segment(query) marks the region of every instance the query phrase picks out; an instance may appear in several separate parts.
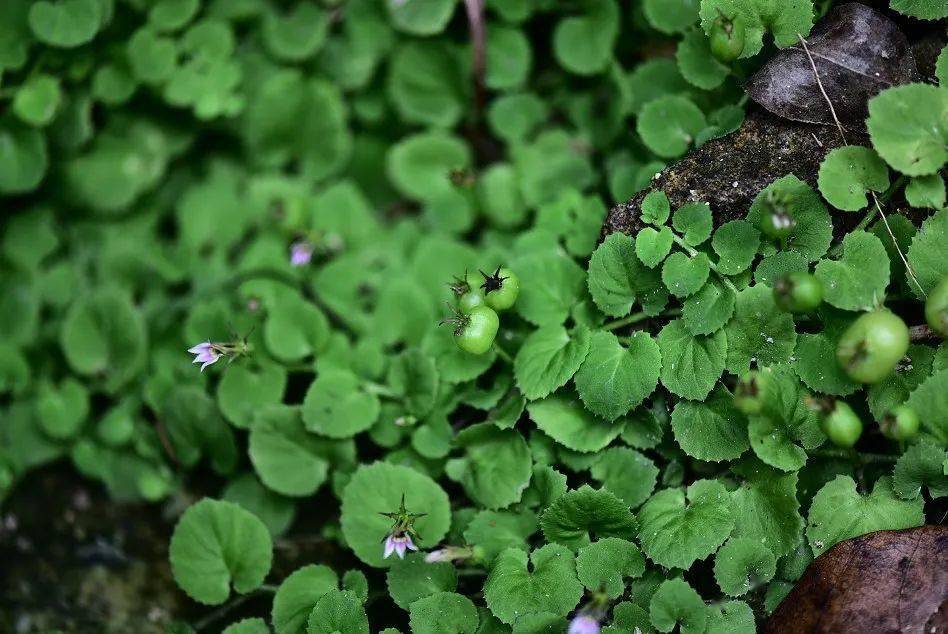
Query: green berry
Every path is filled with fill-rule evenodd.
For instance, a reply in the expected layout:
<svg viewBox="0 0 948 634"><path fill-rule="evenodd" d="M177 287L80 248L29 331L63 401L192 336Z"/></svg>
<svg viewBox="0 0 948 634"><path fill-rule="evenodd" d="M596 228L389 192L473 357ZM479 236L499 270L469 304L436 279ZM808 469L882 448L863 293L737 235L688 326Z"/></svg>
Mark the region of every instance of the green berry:
<svg viewBox="0 0 948 634"><path fill-rule="evenodd" d="M766 211L761 218L759 226L760 231L766 236L775 240L783 240L789 237L796 226L796 220L788 212L782 211Z"/></svg>
<svg viewBox="0 0 948 634"><path fill-rule="evenodd" d="M746 30L742 18L738 17L730 19L720 15L712 25L710 35L710 49L715 58L724 63L729 63L739 58L745 47Z"/></svg>
<svg viewBox="0 0 948 634"><path fill-rule="evenodd" d="M875 312L867 313L856 319L842 335L837 346L837 359L840 365L852 379L864 383L876 383L890 375L908 350L909 342L909 330L900 318L888 310L880 310Z"/></svg>
<svg viewBox="0 0 948 634"><path fill-rule="evenodd" d="M520 285L518 277L509 269L499 266L494 273L490 275L480 272L484 279L480 287L484 292L487 305L497 311L505 311L513 306L519 294Z"/></svg>
<svg viewBox="0 0 948 634"><path fill-rule="evenodd" d="M733 400L735 407L746 415L758 414L763 408L767 396L772 388L773 380L768 371L751 371L746 373L736 385Z"/></svg>
<svg viewBox="0 0 948 634"><path fill-rule="evenodd" d="M917 437L920 426L920 419L916 411L906 404L901 404L892 409L888 414L884 416L880 424L881 431L885 436L894 440L905 441L911 440Z"/></svg>
<svg viewBox="0 0 948 634"><path fill-rule="evenodd" d="M863 426L861 420L847 403L840 401L836 401L829 412L822 421L822 429L831 442L840 447L849 448L855 445L862 433Z"/></svg>
<svg viewBox="0 0 948 634"><path fill-rule="evenodd" d="M823 293L822 283L815 276L805 273L794 272L778 279L773 288L775 302L782 310L793 313L808 313L813 311L822 303Z"/></svg>
<svg viewBox="0 0 948 634"><path fill-rule="evenodd" d="M477 306L468 314L460 314L455 321L456 326L454 335L458 347L467 352L478 355L486 353L491 347L496 336L499 326L499 319L496 312L488 306Z"/></svg>
<svg viewBox="0 0 948 634"><path fill-rule="evenodd" d="M925 307L925 314L928 325L935 331L944 337L948 339L948 276L940 281L928 296Z"/></svg>

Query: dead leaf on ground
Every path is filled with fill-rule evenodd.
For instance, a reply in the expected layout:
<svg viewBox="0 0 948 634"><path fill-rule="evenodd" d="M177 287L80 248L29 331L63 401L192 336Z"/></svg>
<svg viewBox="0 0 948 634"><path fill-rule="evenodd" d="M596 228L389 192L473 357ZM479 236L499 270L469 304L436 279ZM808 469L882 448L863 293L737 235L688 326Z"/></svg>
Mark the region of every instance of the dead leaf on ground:
<svg viewBox="0 0 948 634"><path fill-rule="evenodd" d="M948 526L925 526L908 530L875 532L839 543L812 562L797 584L764 625L764 632L785 634L804 633L865 634L905 632L948 632Z"/></svg>
<svg viewBox="0 0 948 634"><path fill-rule="evenodd" d="M824 88L831 101L842 124L847 128L862 129L867 115L867 101L883 89L917 80L918 73L910 45L896 24L882 14L860 3L848 3L837 8L815 26L806 43ZM751 98L775 114L788 119L810 123L833 124L833 119L813 72L813 67L802 45L798 44L779 52L749 80L746 88Z"/></svg>

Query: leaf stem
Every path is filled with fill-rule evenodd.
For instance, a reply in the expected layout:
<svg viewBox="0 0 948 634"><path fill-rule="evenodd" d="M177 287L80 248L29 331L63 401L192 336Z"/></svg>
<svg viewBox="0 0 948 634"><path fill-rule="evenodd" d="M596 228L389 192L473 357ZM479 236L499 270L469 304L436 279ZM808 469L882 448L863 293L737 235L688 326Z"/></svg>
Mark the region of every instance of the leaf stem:
<svg viewBox="0 0 948 634"><path fill-rule="evenodd" d="M831 448L815 450L812 454L814 457L844 459L863 464L890 464L894 463L898 460L898 456L894 455L873 453L858 452L854 450Z"/></svg>
<svg viewBox="0 0 948 634"><path fill-rule="evenodd" d="M257 596L262 593L276 593L277 587L270 584L265 584L252 591L237 597L221 606L194 623L193 627L195 631L199 632L207 628L214 623L225 616L233 610L239 607L249 600Z"/></svg>
<svg viewBox="0 0 948 634"><path fill-rule="evenodd" d="M710 257L708 260L710 269L719 277L724 285L736 295L738 290L727 276L720 271L715 263L710 260ZM682 249L692 257L698 256L699 251L688 244L679 236L673 230L672 234L674 242L679 245Z"/></svg>
<svg viewBox="0 0 948 634"><path fill-rule="evenodd" d="M507 363L513 366L514 360L510 354L499 345L495 344L494 348L498 357L499 357Z"/></svg>
<svg viewBox="0 0 948 634"><path fill-rule="evenodd" d="M387 386L377 383L369 381L363 381L362 385L365 392L384 398L395 399L402 398L394 392Z"/></svg>
<svg viewBox="0 0 948 634"><path fill-rule="evenodd" d="M628 325L633 324L648 318L648 316L643 312L636 312L638 313L633 313L623 318L608 322L602 326L602 330L612 331Z"/></svg>

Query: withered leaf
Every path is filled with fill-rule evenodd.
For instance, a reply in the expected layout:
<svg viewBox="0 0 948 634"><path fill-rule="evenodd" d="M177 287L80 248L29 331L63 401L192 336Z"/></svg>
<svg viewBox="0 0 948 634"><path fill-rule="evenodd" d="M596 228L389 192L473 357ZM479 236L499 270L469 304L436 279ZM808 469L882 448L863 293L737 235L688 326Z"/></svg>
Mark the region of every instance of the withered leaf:
<svg viewBox="0 0 948 634"><path fill-rule="evenodd" d="M770 111L784 118L810 123L833 124L833 118L813 71L814 66L842 124L850 129L864 129L868 100L882 90L895 85L912 82L918 75L915 59L907 39L895 23L880 13L860 3L848 3L837 8L815 26L805 43L813 60L813 66L802 45L798 44L780 51L748 81L746 88L750 97Z"/></svg>
<svg viewBox="0 0 948 634"><path fill-rule="evenodd" d="M923 526L906 530L874 532L838 543L812 562L789 595L784 599L764 625L763 632L777 634L859 632L944 632L948 622L948 611L938 611L948 596L948 526Z"/></svg>

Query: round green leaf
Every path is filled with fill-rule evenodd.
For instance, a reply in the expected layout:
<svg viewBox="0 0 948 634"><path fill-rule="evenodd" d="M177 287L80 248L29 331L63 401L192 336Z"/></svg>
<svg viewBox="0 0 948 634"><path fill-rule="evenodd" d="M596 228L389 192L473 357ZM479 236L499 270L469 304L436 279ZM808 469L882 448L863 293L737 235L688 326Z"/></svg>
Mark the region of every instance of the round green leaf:
<svg viewBox="0 0 948 634"><path fill-rule="evenodd" d="M321 597L338 588L338 577L332 569L324 565L310 565L300 567L282 581L274 596L271 617L276 634L305 634L307 619Z"/></svg>
<svg viewBox="0 0 948 634"><path fill-rule="evenodd" d="M611 57L614 45L619 32L619 9L614 0L593 0L585 5L586 13L580 16L562 18L556 26L553 36L553 54L562 67L571 72L582 75L594 74L603 71Z"/></svg>
<svg viewBox="0 0 948 634"><path fill-rule="evenodd" d="M616 537L627 539L634 535L636 524L635 519L624 502L605 489L595 490L587 484L577 489L566 493L558 498L554 502L541 516L541 528L547 541L560 543L575 549L588 544L595 538Z"/></svg>
<svg viewBox="0 0 948 634"><path fill-rule="evenodd" d="M639 260L649 268L653 268L657 266L667 257L671 249L674 237L670 228L666 227L657 230L651 227L645 227L638 232L635 238L635 252Z"/></svg>
<svg viewBox="0 0 948 634"><path fill-rule="evenodd" d="M399 30L412 35L426 36L440 33L447 25L454 11L458 0L407 0L403 2L387 2L386 7L392 23Z"/></svg>
<svg viewBox="0 0 948 634"><path fill-rule="evenodd" d="M239 505L261 519L274 537L281 535L289 528L295 517L295 505L293 501L274 493L262 485L253 473L246 472L236 479L230 482L222 494L222 499Z"/></svg>
<svg viewBox="0 0 948 634"><path fill-rule="evenodd" d="M796 337L795 325L792 315L779 309L775 303L772 290L766 286L756 285L738 292L734 316L724 329L727 339L727 354L726 369L730 372L740 375L749 370L752 364L762 367L788 362L795 349Z"/></svg>
<svg viewBox="0 0 948 634"><path fill-rule="evenodd" d="M527 407L530 417L538 427L557 442L575 451L586 452L595 452L605 447L621 433L625 422L608 423L596 417L586 410L580 400L567 394L555 394L529 404Z"/></svg>
<svg viewBox="0 0 948 634"><path fill-rule="evenodd" d="M44 386L38 394L36 404L37 417L44 432L52 438L61 440L74 437L78 432L88 416L90 407L88 390L80 383L72 378L67 378L58 387Z"/></svg>
<svg viewBox="0 0 948 634"><path fill-rule="evenodd" d="M411 41L397 48L389 66L388 92L391 100L403 119L407 122L442 128L451 128L458 122L464 111L464 90L459 70L458 52L442 42ZM409 4L419 2L413 0ZM429 2L438 0L423 0Z"/></svg>
<svg viewBox="0 0 948 634"><path fill-rule="evenodd" d="M516 548L509 548L499 555L484 585L485 600L493 615L505 623L511 624L523 616L547 612L559 616L565 616L578 604L583 594L583 586L576 578L574 557L570 550L558 544L549 544L531 553L528 566L528 554Z"/></svg>
<svg viewBox="0 0 948 634"><path fill-rule="evenodd" d="M333 438L348 438L371 427L379 416L380 404L377 396L364 390L363 382L354 374L348 371L331 369L321 373L309 387L301 408L302 418L308 430Z"/></svg>
<svg viewBox="0 0 948 634"><path fill-rule="evenodd" d="M740 220L735 220L723 224L716 230L712 239L712 247L719 258L717 265L717 270L726 275L736 275L748 269L753 262L760 242L760 233L753 225L746 221Z"/></svg>
<svg viewBox="0 0 948 634"><path fill-rule="evenodd" d="M532 62L532 53L529 41L520 29L489 24L487 30L486 70L485 81L488 88L499 90L514 88L524 83L528 76Z"/></svg>
<svg viewBox="0 0 948 634"><path fill-rule="evenodd" d="M688 569L697 559L703 559L717 550L729 536L734 526L734 520L729 507L728 493L721 483L711 480L699 480L687 488L687 500L683 489L667 489L660 491L641 507L638 515L640 523L639 540L646 555L659 565L670 568Z"/></svg>
<svg viewBox="0 0 948 634"><path fill-rule="evenodd" d="M514 374L519 389L526 398L533 400L545 397L568 382L583 363L590 348L590 334L589 329L579 326L570 333L560 326L546 326L536 330L524 341L514 361Z"/></svg>
<svg viewBox="0 0 948 634"><path fill-rule="evenodd" d="M708 611L701 597L688 583L681 579L677 578L664 581L652 596L649 607L651 622L659 632L671 632L678 626L682 634L698 634L704 632L707 620Z"/></svg>
<svg viewBox="0 0 948 634"><path fill-rule="evenodd" d="M265 14L262 24L261 34L264 47L276 60L288 62L299 62L312 57L319 51L325 41L329 25L329 20L325 12L315 4L310 2L300 2L284 16L271 11Z"/></svg>
<svg viewBox="0 0 948 634"><path fill-rule="evenodd" d="M640 577L645 569L645 561L639 549L632 543L622 539L610 537L598 540L580 549L576 561L577 577L591 591L597 591L602 587L612 599L621 596L625 589L624 578Z"/></svg>
<svg viewBox="0 0 948 634"><path fill-rule="evenodd" d="M519 297L515 306L518 313L526 320L538 326L559 325L569 316L569 312L580 294L585 280L585 273L573 259L565 255L552 251L540 251L517 258L510 266L520 279L521 289Z"/></svg>
<svg viewBox="0 0 948 634"><path fill-rule="evenodd" d="M776 557L766 546L755 540L746 538L732 538L720 548L715 557L714 573L715 579L724 593L730 596L741 596L757 585L767 583L774 577L776 570Z"/></svg>
<svg viewBox="0 0 948 634"><path fill-rule="evenodd" d="M839 260L822 260L816 266L815 275L823 284L824 300L831 305L846 310L869 310L883 301L890 275L888 255L881 241L875 235L861 231L846 234L842 242L843 253Z"/></svg>
<svg viewBox="0 0 948 634"><path fill-rule="evenodd" d="M846 211L855 211L865 208L868 204L867 191L882 192L889 187L888 168L873 149L857 146L844 146L831 151L821 163L818 176L818 186L825 199L836 208Z"/></svg>
<svg viewBox="0 0 948 634"><path fill-rule="evenodd" d="M733 397L720 387L704 402L680 402L672 413L671 421L676 440L687 454L700 460L711 461L734 460L750 447L747 431L747 420L733 404Z"/></svg>
<svg viewBox="0 0 948 634"><path fill-rule="evenodd" d="M705 90L712 90L720 86L730 74L730 68L712 55L708 38L702 30L696 29L686 32L677 49L676 58L682 76L691 84Z"/></svg>
<svg viewBox="0 0 948 634"><path fill-rule="evenodd" d="M453 565L445 562L428 563L424 561L424 556L420 554L410 554L403 560L397 560L389 569L386 577L388 589L392 599L400 607L408 611L410 605L418 600L440 592L453 592L457 586L457 574Z"/></svg>
<svg viewBox="0 0 948 634"><path fill-rule="evenodd" d="M451 519L448 497L438 484L426 476L410 468L379 462L361 466L353 475L345 489L342 498L341 526L348 545L363 562L373 567L386 567L393 563L392 559L384 560L382 542L392 528L392 521L380 513L394 513L399 507L403 494L407 511L414 513L428 513L416 520L414 526L420 536L415 545L425 547L437 544L447 533Z"/></svg>
<svg viewBox="0 0 948 634"><path fill-rule="evenodd" d="M47 170L48 164L47 148L45 138L40 131L20 125L9 119L0 120L0 192L7 194L18 194L30 192L38 187Z"/></svg>
<svg viewBox="0 0 948 634"><path fill-rule="evenodd" d="M788 238L786 250L797 252L806 257L808 261L815 261L824 255L829 248L833 235L833 225L828 212L820 197L809 185L791 173L773 182L758 194L747 213L747 221L756 227L760 226L761 217L771 208L767 203L769 196L777 197L796 222L792 235ZM767 245L761 249L764 254L773 253L772 245Z"/></svg>
<svg viewBox="0 0 948 634"><path fill-rule="evenodd" d="M334 634L338 632L343 632L355 634L369 634L369 626L367 616L361 600L355 593L350 591L333 589L322 596L309 616L307 623L306 634Z"/></svg>
<svg viewBox="0 0 948 634"><path fill-rule="evenodd" d="M21 121L39 128L51 123L62 101L62 96L59 81L53 76L46 74L38 74L19 87L14 97L12 107L13 111Z"/></svg>
<svg viewBox="0 0 948 634"><path fill-rule="evenodd" d="M513 430L502 430L489 422L467 428L457 436L454 444L464 450L464 457L447 463L447 471L450 476L461 483L469 497L479 504L492 509L503 508L520 501L522 493L529 483L532 473L532 463L530 450L520 433Z"/></svg>
<svg viewBox="0 0 948 634"><path fill-rule="evenodd" d="M663 33L672 34L684 31L694 24L698 17L699 0L644 0L643 7L644 14L650 25Z"/></svg>
<svg viewBox="0 0 948 634"><path fill-rule="evenodd" d="M713 388L724 369L728 345L727 338L722 329L711 336L695 336L689 333L680 319L669 322L661 331L656 338L662 357L661 383L672 392L681 397L693 400L703 400Z"/></svg>
<svg viewBox="0 0 948 634"><path fill-rule="evenodd" d="M51 46L63 48L71 48L90 42L101 26L106 5L96 0L40 0L31 6L28 18L30 28L38 40Z"/></svg>
<svg viewBox="0 0 948 634"><path fill-rule="evenodd" d="M473 634L477 631L479 620L476 607L470 599L462 595L451 592L438 592L412 603L409 610L411 632L419 634Z"/></svg>
<svg viewBox="0 0 948 634"><path fill-rule="evenodd" d="M683 304L681 321L688 332L694 335L709 335L721 329L731 318L734 312L736 301L736 294L714 277L710 277L705 284L699 291L687 298Z"/></svg>
<svg viewBox="0 0 948 634"><path fill-rule="evenodd" d="M212 605L224 603L229 596L231 584L236 592L245 594L259 587L270 569L272 558L272 542L267 528L257 517L233 503L214 500L205 498L187 509L178 522L171 538L169 556L175 581L190 597L201 603Z"/></svg>
<svg viewBox="0 0 948 634"><path fill-rule="evenodd" d="M387 174L394 186L404 195L419 200L429 199L434 193L444 191L451 187L449 176L452 170L466 168L470 161L470 152L467 146L455 137L439 132L426 132L407 137L391 147L386 160Z"/></svg>
<svg viewBox="0 0 948 634"><path fill-rule="evenodd" d="M909 176L919 176L933 173L939 170L948 159L948 93L935 86L924 84L908 84L887 89L869 101L869 116L866 122L874 148L893 168Z"/></svg>
<svg viewBox="0 0 948 634"><path fill-rule="evenodd" d="M623 447L613 447L600 452L590 471L591 476L633 509L640 506L651 494L655 487L659 471L651 460L637 451Z"/></svg>
<svg viewBox="0 0 948 634"><path fill-rule="evenodd" d="M257 411L263 406L281 403L287 380L286 370L274 365L266 365L254 368L242 364L230 367L223 375L217 389L217 401L222 413L226 419L238 427L249 428Z"/></svg>
<svg viewBox="0 0 948 634"><path fill-rule="evenodd" d="M611 421L625 415L653 392L658 383L662 359L658 346L648 334L640 331L633 334L626 346L621 345L616 336L609 332L601 331L592 335L588 355L576 375L575 382L580 397L591 412Z"/></svg>
<svg viewBox="0 0 948 634"><path fill-rule="evenodd" d="M666 259L662 268L662 280L665 285L676 297L685 298L695 293L704 286L710 273L710 261L706 253L699 253L693 257L678 251L673 253Z"/></svg>
<svg viewBox="0 0 948 634"><path fill-rule="evenodd" d="M706 125L705 116L693 102L684 96L666 95L646 103L639 115L637 122L637 131L648 148L662 158L676 158L684 154L689 148L697 135Z"/></svg>

